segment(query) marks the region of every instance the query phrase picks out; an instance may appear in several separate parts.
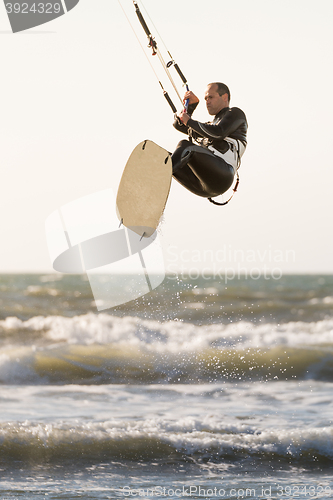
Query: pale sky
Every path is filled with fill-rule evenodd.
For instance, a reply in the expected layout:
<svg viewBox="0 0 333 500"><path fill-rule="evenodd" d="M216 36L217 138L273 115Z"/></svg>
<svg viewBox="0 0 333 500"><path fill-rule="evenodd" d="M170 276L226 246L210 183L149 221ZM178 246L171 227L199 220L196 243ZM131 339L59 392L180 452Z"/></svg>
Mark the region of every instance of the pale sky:
<svg viewBox="0 0 333 500"><path fill-rule="evenodd" d="M331 192L333 183L332 154L332 34L333 2L329 0L254 0L222 1L144 0L144 5L168 48L186 76L191 88L202 100L193 118L209 121L203 99L206 83L221 80L231 88L231 105L244 109L249 123L248 144L240 170L240 187L228 207L215 207L203 198L197 197L173 181L160 233L167 270L229 266L278 268L285 272L333 272L333 243L331 218L333 203ZM183 136L172 128L173 114L164 99L157 81L117 1L113 0L80 0L79 4L67 14L49 23L25 32L12 34L4 6L0 6L1 80L1 183L2 241L0 255L0 272L52 271L45 238L44 223L49 214L63 205L80 197L108 188L116 193L124 165L135 146L144 139L149 139L171 151ZM147 39L135 15L132 0L121 0L144 46ZM159 72L163 84L169 90L168 80ZM174 72L174 81L182 83Z"/></svg>

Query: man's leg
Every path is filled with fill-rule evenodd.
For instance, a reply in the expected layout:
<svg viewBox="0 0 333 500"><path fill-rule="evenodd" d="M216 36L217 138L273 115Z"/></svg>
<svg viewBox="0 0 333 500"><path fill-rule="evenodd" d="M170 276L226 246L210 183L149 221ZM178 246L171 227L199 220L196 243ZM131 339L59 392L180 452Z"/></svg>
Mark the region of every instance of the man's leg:
<svg viewBox="0 0 333 500"><path fill-rule="evenodd" d="M193 173L191 169L187 164L190 158L193 154L189 149L192 145L191 141L185 140L181 140L178 144L176 149L172 155L173 178L175 177L177 181L190 191L199 196L204 196L202 187L200 181L197 176Z"/></svg>
<svg viewBox="0 0 333 500"><path fill-rule="evenodd" d="M178 144L177 148L172 156L173 172L173 176L186 188L198 196L207 197L213 197L223 193L231 186L234 178L234 169L221 158L199 146L194 145L189 141L183 140Z"/></svg>

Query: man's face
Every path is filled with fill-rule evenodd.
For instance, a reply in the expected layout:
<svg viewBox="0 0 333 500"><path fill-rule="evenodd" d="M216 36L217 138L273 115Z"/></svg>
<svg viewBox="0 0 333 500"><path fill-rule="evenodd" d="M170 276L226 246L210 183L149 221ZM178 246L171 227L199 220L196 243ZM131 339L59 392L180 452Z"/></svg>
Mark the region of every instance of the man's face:
<svg viewBox="0 0 333 500"><path fill-rule="evenodd" d="M218 88L216 84L208 85L205 94L205 98L207 110L210 115L215 115L224 108L228 106L228 95L224 93L221 97L217 91Z"/></svg>

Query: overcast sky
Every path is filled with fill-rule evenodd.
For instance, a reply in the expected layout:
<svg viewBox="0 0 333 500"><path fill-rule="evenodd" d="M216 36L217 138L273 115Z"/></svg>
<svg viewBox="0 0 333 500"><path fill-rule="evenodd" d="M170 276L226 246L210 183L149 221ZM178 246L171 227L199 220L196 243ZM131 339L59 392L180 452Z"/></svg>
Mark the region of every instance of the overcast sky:
<svg viewBox="0 0 333 500"><path fill-rule="evenodd" d="M239 191L227 207L215 207L203 198L197 197L173 181L160 233L167 269L234 266L279 268L284 272L333 272L332 197L333 174L332 163L332 34L333 2L329 0L254 0L222 1L144 0L144 5L163 39L187 78L191 89L202 99L207 83L221 80L231 88L231 104L244 110L249 122L248 147L242 161ZM135 146L144 139L149 139L172 151L182 136L172 128L173 117L148 62L116 0L82 0L69 13L49 23L25 32L12 34L4 6L0 6L1 80L1 194L2 232L0 258L0 271L48 271L52 269L45 238L44 223L49 214L63 205L80 197L108 188L116 193L124 165ZM144 46L146 39L136 17L131 0L121 0ZM194 117L202 121L209 120L203 98ZM169 90L168 82L161 72L163 84Z"/></svg>

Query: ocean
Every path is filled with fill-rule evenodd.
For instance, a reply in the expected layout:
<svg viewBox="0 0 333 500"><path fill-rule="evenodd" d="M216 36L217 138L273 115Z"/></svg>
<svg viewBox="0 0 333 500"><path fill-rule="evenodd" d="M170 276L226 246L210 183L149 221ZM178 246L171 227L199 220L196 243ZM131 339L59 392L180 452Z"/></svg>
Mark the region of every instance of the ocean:
<svg viewBox="0 0 333 500"><path fill-rule="evenodd" d="M8 274L0 276L0 499L122 499L126 498L167 499L235 499L288 499L333 498L333 275L285 275L277 279L239 277L226 283L213 277L167 276L162 285L149 294L121 306L97 313L88 279L83 275ZM121 289L122 279L120 275L117 285Z"/></svg>

